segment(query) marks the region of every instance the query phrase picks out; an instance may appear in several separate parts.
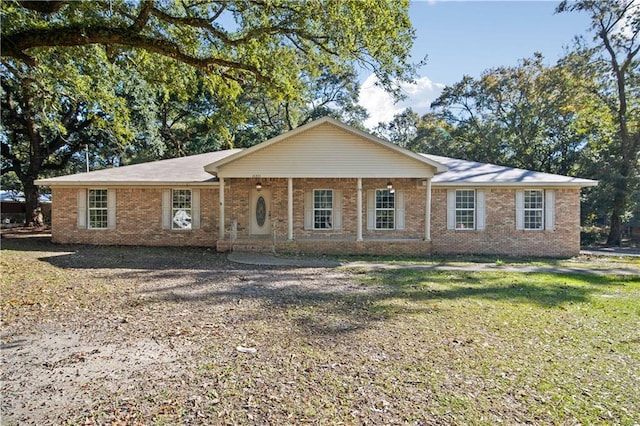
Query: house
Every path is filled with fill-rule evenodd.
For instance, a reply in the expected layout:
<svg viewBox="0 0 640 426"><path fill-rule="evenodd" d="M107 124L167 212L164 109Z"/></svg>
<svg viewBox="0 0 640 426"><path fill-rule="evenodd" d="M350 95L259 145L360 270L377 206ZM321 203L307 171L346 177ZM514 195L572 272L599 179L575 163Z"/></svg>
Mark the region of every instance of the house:
<svg viewBox="0 0 640 426"><path fill-rule="evenodd" d="M51 186L53 198L52 239L57 243L186 246L210 246L220 251L237 250L275 250L279 252L415 255L446 254L484 254L563 257L577 255L580 247L580 188L597 185L596 181L415 153L329 118L323 118L247 149L234 149L41 180L36 183Z"/></svg>
<svg viewBox="0 0 640 426"><path fill-rule="evenodd" d="M27 214L25 198L23 192L0 190L0 226L5 227L9 227L22 226L31 222L33 218L33 212ZM39 206L43 215L45 222L49 223L51 216L51 199L49 195L43 194L39 196Z"/></svg>

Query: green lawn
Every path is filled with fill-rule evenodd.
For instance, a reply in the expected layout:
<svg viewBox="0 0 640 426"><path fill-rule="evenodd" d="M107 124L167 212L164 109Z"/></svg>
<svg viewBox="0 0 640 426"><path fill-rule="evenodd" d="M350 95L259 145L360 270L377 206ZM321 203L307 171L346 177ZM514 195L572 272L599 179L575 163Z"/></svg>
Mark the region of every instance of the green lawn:
<svg viewBox="0 0 640 426"><path fill-rule="evenodd" d="M82 424L90 414L99 424L129 418L140 424L210 423L244 424L640 424L640 276L483 272L392 270L372 272L361 269L307 270L237 270L219 255L199 249L164 249L48 247L24 251L4 244L0 285L4 326L23 330L47 323L75 324L74 318L90 318L98 311L106 314L91 321L92 327L107 324L106 335L116 343L148 338L190 351L162 384L140 382L138 390L122 390L115 394L96 390L91 407L69 409L71 424ZM237 344L258 348L256 354L237 353ZM189 259L195 259L196 270L188 269ZM107 259L117 255L124 266Z"/></svg>

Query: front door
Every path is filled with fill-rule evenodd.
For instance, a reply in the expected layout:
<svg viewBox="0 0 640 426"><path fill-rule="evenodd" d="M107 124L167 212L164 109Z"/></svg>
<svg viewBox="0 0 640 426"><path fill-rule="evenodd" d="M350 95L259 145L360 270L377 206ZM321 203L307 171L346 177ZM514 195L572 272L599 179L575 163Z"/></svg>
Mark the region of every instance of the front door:
<svg viewBox="0 0 640 426"><path fill-rule="evenodd" d="M251 215L250 231L251 235L268 235L271 231L271 191L268 189L263 189L259 191L253 189L250 199L250 217Z"/></svg>

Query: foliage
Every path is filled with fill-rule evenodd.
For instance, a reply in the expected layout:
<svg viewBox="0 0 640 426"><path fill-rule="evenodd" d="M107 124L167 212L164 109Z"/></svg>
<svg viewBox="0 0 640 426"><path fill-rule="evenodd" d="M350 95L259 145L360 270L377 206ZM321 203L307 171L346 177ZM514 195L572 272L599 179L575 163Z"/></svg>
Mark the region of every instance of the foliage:
<svg viewBox="0 0 640 426"><path fill-rule="evenodd" d="M89 2L60 1L48 2L2 1L1 8L3 25L2 38L3 112L2 158L22 181L29 204L34 204L38 193L33 181L52 172L73 169L84 145L92 146L93 161L105 166L143 160L163 155L160 137L167 148L164 155L182 155L232 145L236 128L258 109L238 107L239 96L244 93L277 105L296 105L295 109L323 99L310 97L328 76L352 78L357 67L373 70L383 85L393 91L395 82L411 78L415 72L407 57L415 34L408 19L408 2L382 2L375 0L309 2L287 1L183 1L179 2L114 0ZM331 102L341 102L336 96L320 108L311 108L312 115L326 110ZM288 112L288 123L296 121L295 114ZM336 93L355 93L353 86ZM353 108L355 116L362 113Z"/></svg>
<svg viewBox="0 0 640 426"><path fill-rule="evenodd" d="M528 169L561 174L575 174L575 164L585 143L587 128L577 125L581 121L574 103L581 95L576 92L573 78L562 67L545 67L543 55L537 54L533 58L524 60L517 67L499 67L485 71L479 80L466 76L460 82L445 88L439 98L432 104L434 112L426 116L419 125L418 135L411 145L426 148L430 153L454 156L470 160L495 163Z"/></svg>
<svg viewBox="0 0 640 426"><path fill-rule="evenodd" d="M589 14L595 47L590 49L584 48L578 43L578 53L586 58L586 65L576 69L576 75L581 76L586 72L590 78L583 80L587 82L586 90L590 90L600 98L601 106L592 111L598 116L609 115L597 131L597 142L592 149L595 162L600 169L606 171L601 177L604 189L611 193L610 210L610 232L606 243L619 245L622 231L622 219L635 201L630 195L640 190L640 52L640 4L633 0L612 0L598 1L583 0L574 2L563 1L557 8L557 12L585 12ZM591 85L591 78L596 82L595 86Z"/></svg>

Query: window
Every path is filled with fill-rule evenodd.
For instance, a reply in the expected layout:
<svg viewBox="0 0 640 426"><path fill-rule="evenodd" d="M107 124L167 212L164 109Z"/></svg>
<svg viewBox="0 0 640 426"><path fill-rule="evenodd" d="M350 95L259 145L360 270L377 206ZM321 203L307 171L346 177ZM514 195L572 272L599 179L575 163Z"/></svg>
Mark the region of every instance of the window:
<svg viewBox="0 0 640 426"><path fill-rule="evenodd" d="M456 229L468 229L472 230L475 229L475 190L456 190L455 211L455 219Z"/></svg>
<svg viewBox="0 0 640 426"><path fill-rule="evenodd" d="M108 229L108 191L105 189L89 189L88 194L88 214L89 218L88 225L89 229Z"/></svg>
<svg viewBox="0 0 640 426"><path fill-rule="evenodd" d="M192 195L191 190L185 189L174 190L172 192L172 208L171 212L172 216L172 229L192 229Z"/></svg>
<svg viewBox="0 0 640 426"><path fill-rule="evenodd" d="M395 191L387 189L375 191L375 229L395 229Z"/></svg>
<svg viewBox="0 0 640 426"><path fill-rule="evenodd" d="M529 230L542 230L544 225L543 223L544 211L544 196L542 190L524 190L524 204L523 208L524 216L524 229Z"/></svg>
<svg viewBox="0 0 640 426"><path fill-rule="evenodd" d="M333 229L333 190L313 190L313 212L314 222L313 229Z"/></svg>

